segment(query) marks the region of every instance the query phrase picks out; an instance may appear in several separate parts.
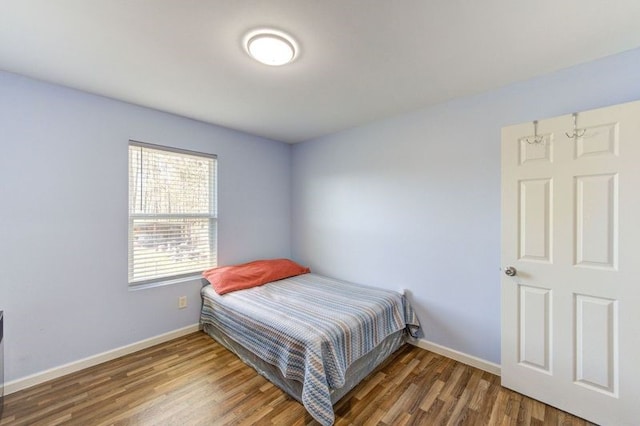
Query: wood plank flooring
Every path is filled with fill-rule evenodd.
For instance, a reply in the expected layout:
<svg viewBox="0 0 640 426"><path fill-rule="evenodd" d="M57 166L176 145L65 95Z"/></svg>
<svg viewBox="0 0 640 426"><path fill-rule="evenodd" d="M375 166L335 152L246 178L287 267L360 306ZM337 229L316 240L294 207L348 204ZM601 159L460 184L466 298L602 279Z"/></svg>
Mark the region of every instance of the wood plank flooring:
<svg viewBox="0 0 640 426"><path fill-rule="evenodd" d="M318 425L301 405L273 385L204 333L197 332L175 340L6 396L4 412L0 425L106 425ZM465 365L422 349L407 345L335 405L337 425L592 425L583 420L501 387L499 377Z"/></svg>

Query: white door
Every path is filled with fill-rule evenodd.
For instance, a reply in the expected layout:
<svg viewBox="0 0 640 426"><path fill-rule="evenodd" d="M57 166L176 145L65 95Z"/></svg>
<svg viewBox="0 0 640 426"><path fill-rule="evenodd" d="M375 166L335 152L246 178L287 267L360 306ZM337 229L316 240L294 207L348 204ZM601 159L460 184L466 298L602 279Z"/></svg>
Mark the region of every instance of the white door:
<svg viewBox="0 0 640 426"><path fill-rule="evenodd" d="M579 113L541 121L537 125L537 140L534 134L534 123L504 127L502 135L502 385L596 423L604 425L640 425L640 101Z"/></svg>

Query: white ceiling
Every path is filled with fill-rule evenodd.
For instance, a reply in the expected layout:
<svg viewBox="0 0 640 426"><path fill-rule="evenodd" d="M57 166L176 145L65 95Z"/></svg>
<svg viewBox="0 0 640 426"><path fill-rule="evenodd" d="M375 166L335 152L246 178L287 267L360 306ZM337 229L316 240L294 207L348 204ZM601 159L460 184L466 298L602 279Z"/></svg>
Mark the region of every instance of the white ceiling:
<svg viewBox="0 0 640 426"><path fill-rule="evenodd" d="M640 46L640 0L169 0L0 0L0 69L271 138L288 142L302 141L461 96L481 92ZM253 61L244 52L241 41L246 32L259 27L273 27L291 33L303 49L294 63L281 67L269 67Z"/></svg>

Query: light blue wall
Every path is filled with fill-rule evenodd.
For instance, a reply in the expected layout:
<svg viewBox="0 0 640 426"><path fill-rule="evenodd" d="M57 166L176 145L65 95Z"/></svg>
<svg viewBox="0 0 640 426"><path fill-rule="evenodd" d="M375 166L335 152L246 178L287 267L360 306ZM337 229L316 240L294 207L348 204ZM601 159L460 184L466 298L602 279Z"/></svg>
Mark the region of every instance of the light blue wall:
<svg viewBox="0 0 640 426"><path fill-rule="evenodd" d="M224 264L264 257L290 257L290 146L210 125L6 73L0 73L0 308L5 310L5 352L6 380L13 380L196 323L200 306L199 281L130 292L127 285L127 144L130 139L217 154L219 161L219 262ZM188 295L189 307L183 311L176 308L179 295Z"/></svg>
<svg viewBox="0 0 640 426"><path fill-rule="evenodd" d="M407 288L424 327L425 339L495 363L500 363L500 130L506 125L640 99L640 50L635 50L483 94L458 100L293 146L292 155L292 251L294 257L317 272L357 282L395 289Z"/></svg>
<svg viewBox="0 0 640 426"><path fill-rule="evenodd" d="M293 257L319 272L353 281L397 289L409 288L429 340L493 362L499 362L500 128L506 125L640 98L640 49L487 93L451 102L293 146L253 136L6 73L0 73L0 308L5 310L6 380L12 380L196 323L199 309L199 281L133 292L127 290L127 140L132 139L212 153L219 155L220 259L221 265L263 257ZM177 297L188 295L189 308L177 310Z"/></svg>

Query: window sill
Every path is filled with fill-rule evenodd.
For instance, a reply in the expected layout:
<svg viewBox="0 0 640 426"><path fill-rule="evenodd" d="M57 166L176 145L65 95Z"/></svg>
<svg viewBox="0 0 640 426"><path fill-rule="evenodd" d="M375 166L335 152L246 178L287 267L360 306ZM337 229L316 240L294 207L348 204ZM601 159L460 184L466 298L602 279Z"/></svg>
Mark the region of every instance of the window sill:
<svg viewBox="0 0 640 426"><path fill-rule="evenodd" d="M128 289L130 291L135 291L177 284L180 284L188 282L192 282L203 279L202 275L199 273L193 275L171 279L158 279L158 281L149 282L140 284L129 284Z"/></svg>

